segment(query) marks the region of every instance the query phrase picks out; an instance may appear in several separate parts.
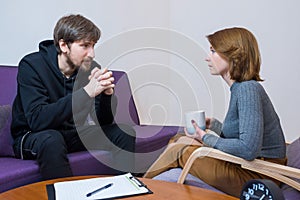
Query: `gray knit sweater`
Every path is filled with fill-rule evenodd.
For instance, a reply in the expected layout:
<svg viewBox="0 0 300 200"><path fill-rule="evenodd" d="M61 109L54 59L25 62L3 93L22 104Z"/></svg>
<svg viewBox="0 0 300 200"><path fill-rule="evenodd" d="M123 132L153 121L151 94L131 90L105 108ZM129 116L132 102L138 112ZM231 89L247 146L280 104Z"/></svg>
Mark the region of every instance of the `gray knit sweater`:
<svg viewBox="0 0 300 200"><path fill-rule="evenodd" d="M284 158L286 151L285 141L279 118L278 117L270 100L262 85L255 81L247 81L243 82L235 82L231 87L231 96L228 111L223 124L217 120L213 120L211 127L213 131L220 135L220 138L212 134L206 134L202 139L205 144L222 151L251 161L257 157L276 158Z"/></svg>

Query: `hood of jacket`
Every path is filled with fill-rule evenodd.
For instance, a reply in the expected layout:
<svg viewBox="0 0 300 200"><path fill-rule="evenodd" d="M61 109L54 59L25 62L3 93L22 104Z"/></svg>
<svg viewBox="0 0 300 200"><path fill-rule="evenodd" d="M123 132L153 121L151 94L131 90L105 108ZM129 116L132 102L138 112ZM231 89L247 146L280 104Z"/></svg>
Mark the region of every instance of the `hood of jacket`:
<svg viewBox="0 0 300 200"><path fill-rule="evenodd" d="M58 61L58 53L53 40L46 40L39 43L39 51L44 59L51 69L57 76L65 78L59 68ZM77 72L77 70L76 70L71 77L72 77L76 76Z"/></svg>

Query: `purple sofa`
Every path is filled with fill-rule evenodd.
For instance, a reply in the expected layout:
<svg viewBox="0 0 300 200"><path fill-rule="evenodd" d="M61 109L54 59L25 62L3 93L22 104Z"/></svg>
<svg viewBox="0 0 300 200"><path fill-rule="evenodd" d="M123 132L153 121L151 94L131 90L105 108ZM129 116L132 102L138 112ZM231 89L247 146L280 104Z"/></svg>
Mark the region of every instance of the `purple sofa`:
<svg viewBox="0 0 300 200"><path fill-rule="evenodd" d="M11 106L16 93L17 87L16 77L17 73L17 67L13 66L0 66L0 193L23 185L35 182L42 180L41 179L37 163L33 160L23 160L15 158L12 146L12 138L10 134L11 110ZM115 92L118 98L118 103L117 112L115 118L116 123L125 123L133 126L136 131L137 136L136 145L136 167L135 172L142 173L150 166L163 150L170 138L177 133L180 127L174 126L142 126L139 122L139 118L131 91L129 81L126 73L121 71L113 71L116 85ZM113 159L108 151L100 151L86 152L88 151L72 153L68 155L74 175L114 174L116 171L104 164Z"/></svg>

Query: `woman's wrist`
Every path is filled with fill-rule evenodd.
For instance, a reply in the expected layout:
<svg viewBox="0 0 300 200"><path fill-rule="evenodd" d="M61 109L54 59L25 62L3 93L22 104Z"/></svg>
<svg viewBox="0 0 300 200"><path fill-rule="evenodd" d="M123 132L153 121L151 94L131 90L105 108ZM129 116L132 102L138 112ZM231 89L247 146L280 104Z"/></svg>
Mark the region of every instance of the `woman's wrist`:
<svg viewBox="0 0 300 200"><path fill-rule="evenodd" d="M202 140L204 136L206 133L205 131L201 130L201 131L196 138L196 140L200 141L198 142L203 142L203 140Z"/></svg>

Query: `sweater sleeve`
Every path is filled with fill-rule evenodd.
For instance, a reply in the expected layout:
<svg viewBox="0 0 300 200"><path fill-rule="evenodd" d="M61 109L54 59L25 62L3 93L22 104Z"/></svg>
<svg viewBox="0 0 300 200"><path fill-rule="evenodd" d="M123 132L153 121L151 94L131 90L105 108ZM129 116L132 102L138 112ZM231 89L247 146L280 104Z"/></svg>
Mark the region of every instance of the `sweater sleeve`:
<svg viewBox="0 0 300 200"><path fill-rule="evenodd" d="M106 95L103 93L100 94L100 95L96 97L95 106L96 114L98 121L100 125L105 125L110 124L113 122L115 113L116 112L117 100L116 96L114 94L112 95Z"/></svg>
<svg viewBox="0 0 300 200"><path fill-rule="evenodd" d="M218 120L216 118L212 118L211 122L210 127L209 129L213 131L219 135L219 136L221 135L222 127L222 123Z"/></svg>
<svg viewBox="0 0 300 200"><path fill-rule="evenodd" d="M237 90L235 95L237 99L229 108L227 115L227 118L229 115L228 123L237 122L236 124L230 124L223 133L224 137L217 137L213 135L208 134L203 137L203 142L207 145L215 148L230 154L241 157L247 160L253 160L258 156L262 143L264 118L263 117L262 99L258 87L254 84L241 84ZM231 137L227 135L234 135L233 132L237 131L237 137ZM231 116L236 116L238 120L230 119ZM227 124L225 124L226 120L225 119L223 127Z"/></svg>

